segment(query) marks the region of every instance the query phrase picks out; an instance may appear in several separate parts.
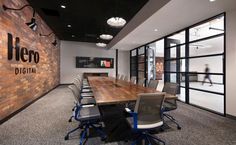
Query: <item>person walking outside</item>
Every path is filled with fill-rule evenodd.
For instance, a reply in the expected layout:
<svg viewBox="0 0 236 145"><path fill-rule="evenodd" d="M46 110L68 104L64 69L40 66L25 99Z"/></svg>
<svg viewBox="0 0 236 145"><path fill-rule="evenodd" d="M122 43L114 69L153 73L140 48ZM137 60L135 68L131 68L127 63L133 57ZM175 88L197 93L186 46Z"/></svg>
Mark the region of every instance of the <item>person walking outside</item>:
<svg viewBox="0 0 236 145"><path fill-rule="evenodd" d="M205 74L206 72L204 79L202 83L203 86L207 79L208 79L211 85L210 86L214 85L213 84L212 81L210 77L210 73L209 75L210 71L208 64L205 64Z"/></svg>

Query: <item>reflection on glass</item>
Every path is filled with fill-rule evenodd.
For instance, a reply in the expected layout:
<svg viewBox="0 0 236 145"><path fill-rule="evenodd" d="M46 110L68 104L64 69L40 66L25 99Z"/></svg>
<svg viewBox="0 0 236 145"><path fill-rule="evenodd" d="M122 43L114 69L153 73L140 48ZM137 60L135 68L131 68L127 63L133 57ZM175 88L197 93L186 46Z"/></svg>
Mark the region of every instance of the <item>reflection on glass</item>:
<svg viewBox="0 0 236 145"><path fill-rule="evenodd" d="M178 99L184 102L185 102L185 88L180 87L180 92L181 93L177 94Z"/></svg>
<svg viewBox="0 0 236 145"><path fill-rule="evenodd" d="M185 43L185 31L181 31L183 32L178 33L167 38L167 41L169 41L170 45L169 47L175 46L177 44L181 44Z"/></svg>
<svg viewBox="0 0 236 145"><path fill-rule="evenodd" d="M203 72L204 74L206 66L204 65L208 64L209 69L209 73L223 73L223 56L214 56L212 57L207 57L197 58L193 58L189 59L189 71L192 72Z"/></svg>
<svg viewBox="0 0 236 145"><path fill-rule="evenodd" d="M141 55L139 54L144 54L145 52L145 47L142 47L138 49L138 54Z"/></svg>
<svg viewBox="0 0 236 145"><path fill-rule="evenodd" d="M171 73L170 76L170 82L172 83L176 83L177 82L176 79L176 74L175 73Z"/></svg>
<svg viewBox="0 0 236 145"><path fill-rule="evenodd" d="M204 92L193 90L190 89L189 92L190 94L189 95L190 103L196 105L209 109L215 111L222 113L224 113L224 106L223 108L224 102L224 97L225 96L216 94Z"/></svg>
<svg viewBox="0 0 236 145"><path fill-rule="evenodd" d="M209 39L207 40L194 43L192 43L188 46L190 47L189 52L190 57L192 56L196 56L207 55L223 53L224 51L224 38L222 35L221 37L217 37L212 39Z"/></svg>
<svg viewBox="0 0 236 145"><path fill-rule="evenodd" d="M166 58L168 59L172 58L170 59L176 58L185 57L185 45L183 45L181 46L173 47L167 50L166 49L166 53L170 53L170 58Z"/></svg>
<svg viewBox="0 0 236 145"><path fill-rule="evenodd" d="M144 55L140 55L139 57L138 55L138 60L139 64L140 62L144 62L145 60L145 56Z"/></svg>
<svg viewBox="0 0 236 145"><path fill-rule="evenodd" d="M139 64L138 65L138 70L140 70L144 71L145 65L145 63L141 63Z"/></svg>
<svg viewBox="0 0 236 145"><path fill-rule="evenodd" d="M213 84L211 85L209 81L210 80L205 80L204 84L203 85L203 81L206 75L202 74L189 74L189 86L190 88L194 88L198 89L211 91L214 92L224 93L224 91L223 76L221 75L209 75L210 78Z"/></svg>
<svg viewBox="0 0 236 145"><path fill-rule="evenodd" d="M136 50L137 49L131 51L131 56L136 56L137 55Z"/></svg>
<svg viewBox="0 0 236 145"><path fill-rule="evenodd" d="M204 23L195 27L194 27L189 30L190 40L191 41L207 37L219 34L224 33L224 16L221 16L217 18L206 23Z"/></svg>

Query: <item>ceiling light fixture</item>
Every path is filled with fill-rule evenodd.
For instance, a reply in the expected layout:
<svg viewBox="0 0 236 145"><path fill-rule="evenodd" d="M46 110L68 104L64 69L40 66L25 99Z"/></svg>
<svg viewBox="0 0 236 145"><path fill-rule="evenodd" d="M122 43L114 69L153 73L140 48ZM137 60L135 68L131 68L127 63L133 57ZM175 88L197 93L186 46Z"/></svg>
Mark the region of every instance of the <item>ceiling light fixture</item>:
<svg viewBox="0 0 236 145"><path fill-rule="evenodd" d="M69 28L71 28L71 25L69 24L66 26Z"/></svg>
<svg viewBox="0 0 236 145"><path fill-rule="evenodd" d="M126 24L126 20L120 17L111 17L113 18L109 18L107 21L107 24L113 27L117 27L118 28L122 27Z"/></svg>
<svg viewBox="0 0 236 145"><path fill-rule="evenodd" d="M112 35L108 34L101 34L99 37L104 40L110 40L114 37Z"/></svg>
<svg viewBox="0 0 236 145"><path fill-rule="evenodd" d="M157 30L159 29L154 29L155 32L159 31Z"/></svg>
<svg viewBox="0 0 236 145"><path fill-rule="evenodd" d="M211 2L215 2L217 0L208 0Z"/></svg>
<svg viewBox="0 0 236 145"><path fill-rule="evenodd" d="M100 47L106 47L107 45L107 44L99 42L100 43L96 43L97 46Z"/></svg>
<svg viewBox="0 0 236 145"><path fill-rule="evenodd" d="M61 8L65 9L67 7L65 5L61 5Z"/></svg>
<svg viewBox="0 0 236 145"><path fill-rule="evenodd" d="M74 36L76 35L72 35L72 38L76 37Z"/></svg>
<svg viewBox="0 0 236 145"><path fill-rule="evenodd" d="M35 17L35 11L33 7L29 5L24 5L23 7L19 8L12 8L8 7L5 5L2 6L4 11L9 10L20 11L27 7L31 7L33 10L33 15L30 22L24 23L34 31L36 31L37 27L37 25Z"/></svg>

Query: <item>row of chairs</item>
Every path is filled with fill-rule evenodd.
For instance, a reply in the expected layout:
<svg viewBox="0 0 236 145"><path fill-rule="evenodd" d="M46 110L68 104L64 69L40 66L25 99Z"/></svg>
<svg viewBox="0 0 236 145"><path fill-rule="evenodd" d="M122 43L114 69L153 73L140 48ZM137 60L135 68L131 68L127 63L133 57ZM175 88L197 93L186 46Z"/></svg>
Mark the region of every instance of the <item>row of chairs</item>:
<svg viewBox="0 0 236 145"><path fill-rule="evenodd" d="M94 98L93 93L90 86L89 85L88 81L85 79L80 75L79 75L73 80L73 84L67 87L71 90L76 102L75 101L75 105L72 110L74 114L70 117L69 122L73 120L75 120L79 122L79 123L78 127L68 132L65 137L65 141L69 139L69 135L79 129L81 129L82 130L80 134L80 145L83 145L87 139L88 135L89 128L93 128L98 134L101 138L103 140L105 140L107 135L104 133L102 129L101 116L98 106L96 105L96 101Z"/></svg>
<svg viewBox="0 0 236 145"><path fill-rule="evenodd" d="M134 84L138 84L139 85L144 86L144 84L146 80L145 78L140 78L138 81L138 83L136 83L137 78L133 76L130 78L130 81L128 77L129 76L123 75L118 74L117 76L117 80L118 79L126 81L129 81ZM148 84L148 87L151 88L152 88L156 89L158 85L159 81L157 80L150 80Z"/></svg>
<svg viewBox="0 0 236 145"><path fill-rule="evenodd" d="M165 142L148 132L158 127L162 127L164 123L163 116L165 116L169 119L174 121L177 125L179 129L180 127L176 121L173 117L163 112L170 111L170 107L177 106L172 104L173 102L164 99L165 93L146 93L144 94L139 94L135 106L134 110L132 111L128 108L124 109L133 117L128 117L127 120L133 131L138 134L138 135L133 144L136 144L138 140L145 140L148 144L152 144L151 143L150 139L152 139L165 144ZM87 80L78 75L74 80L72 85L68 86L72 93L76 101L74 106L72 110L73 114L69 120L70 123L73 119L79 122L78 127L72 130L65 135L65 140L69 140L69 135L79 129L81 129L80 140L80 145L82 145L87 140L89 128L93 128L98 134L102 140L106 140L106 135L102 129L101 119L101 115L97 106L96 101L93 96L93 93L89 84ZM167 83L164 85L163 92L175 95L177 90L177 85L173 83Z"/></svg>

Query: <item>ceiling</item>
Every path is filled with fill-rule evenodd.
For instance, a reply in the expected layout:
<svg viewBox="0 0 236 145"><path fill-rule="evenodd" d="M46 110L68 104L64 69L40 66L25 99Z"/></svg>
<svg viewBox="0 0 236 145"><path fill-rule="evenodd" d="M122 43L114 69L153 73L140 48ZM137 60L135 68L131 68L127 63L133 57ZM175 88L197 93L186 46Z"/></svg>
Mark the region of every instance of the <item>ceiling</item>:
<svg viewBox="0 0 236 145"><path fill-rule="evenodd" d="M121 28L112 28L106 23L107 19L112 17L117 16L124 18L128 23L132 18L149 0L28 0L28 1L45 21L58 37L62 40L76 41L85 42L98 42L99 35L103 33L108 33L114 36L118 34ZM61 4L67 7L65 8L61 8ZM68 25L72 25L69 29ZM109 41L105 42L109 44Z"/></svg>
<svg viewBox="0 0 236 145"><path fill-rule="evenodd" d="M213 3L208 0L172 0L157 11L151 16L129 33L120 40L112 43L112 45L108 46L112 49L117 49L127 51L145 44L154 40L156 40L174 32L182 29L201 21L221 13L236 9L236 0L215 0ZM132 19L129 23L132 23ZM157 29L157 31L153 30Z"/></svg>

